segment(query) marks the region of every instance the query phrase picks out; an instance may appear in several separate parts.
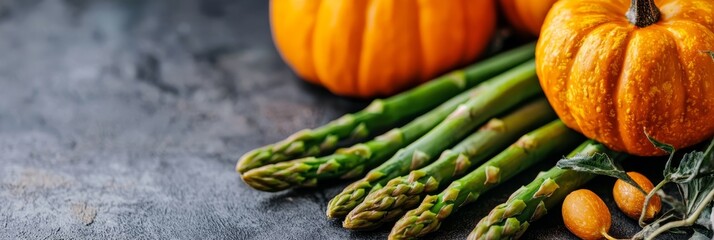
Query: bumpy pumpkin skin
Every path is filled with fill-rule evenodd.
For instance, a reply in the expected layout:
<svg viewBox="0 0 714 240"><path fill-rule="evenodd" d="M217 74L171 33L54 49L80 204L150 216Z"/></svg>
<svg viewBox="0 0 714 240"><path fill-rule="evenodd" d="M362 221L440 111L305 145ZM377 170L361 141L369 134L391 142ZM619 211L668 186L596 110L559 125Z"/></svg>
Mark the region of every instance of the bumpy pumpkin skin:
<svg viewBox="0 0 714 240"><path fill-rule="evenodd" d="M714 135L714 60L703 50L714 50L714 0L663 0L655 1L661 12L661 18L657 23L640 29L630 23L625 15L630 5L630 0L561 0L555 4L546 19L536 50L537 72L542 86L551 104L564 122L570 127L616 150L642 156L663 155L646 140L645 131L654 138L681 148L700 142Z"/></svg>
<svg viewBox="0 0 714 240"><path fill-rule="evenodd" d="M495 2L485 0L370 0L271 0L271 23L274 41L286 62L305 80L322 85L335 94L358 97L369 97L389 95L432 78L454 67L472 62L486 48L496 24Z"/></svg>
<svg viewBox="0 0 714 240"><path fill-rule="evenodd" d="M540 33L542 25L548 12L552 6L557 0L500 0L501 6L509 22L515 29L523 34L534 36L538 36Z"/></svg>

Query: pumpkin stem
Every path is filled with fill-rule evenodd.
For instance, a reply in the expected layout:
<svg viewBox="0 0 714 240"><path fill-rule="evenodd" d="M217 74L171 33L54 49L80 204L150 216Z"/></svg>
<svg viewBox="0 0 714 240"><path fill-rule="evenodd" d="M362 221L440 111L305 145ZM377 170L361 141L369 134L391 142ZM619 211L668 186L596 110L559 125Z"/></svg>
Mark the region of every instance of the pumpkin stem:
<svg viewBox="0 0 714 240"><path fill-rule="evenodd" d="M630 23L634 24L638 27L643 28L651 25L659 21L661 13L659 9L655 4L654 0L631 0L631 5L626 15Z"/></svg>

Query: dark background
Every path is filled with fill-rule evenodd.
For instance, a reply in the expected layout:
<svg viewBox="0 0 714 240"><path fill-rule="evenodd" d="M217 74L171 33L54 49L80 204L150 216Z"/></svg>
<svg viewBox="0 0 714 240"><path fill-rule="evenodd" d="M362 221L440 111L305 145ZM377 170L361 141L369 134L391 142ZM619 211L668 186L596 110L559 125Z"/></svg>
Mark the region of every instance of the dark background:
<svg viewBox="0 0 714 240"><path fill-rule="evenodd" d="M366 102L336 97L319 88L301 82L282 61L273 46L270 35L267 0L151 0L45 0L0 0L0 230L0 239L170 239L384 239L390 228L364 233L345 231L338 221L327 220L324 214L326 202L349 182L340 182L317 189L301 189L272 194L255 191L243 184L234 170L236 159L250 149L279 140L297 130L317 126L348 112L359 110ZM549 169L559 157L555 155L552 160L520 175L454 215L432 238L443 239L464 239L477 221L520 186L528 182L541 170ZM610 192L614 180L598 177L588 186L605 199L613 215L612 235L623 238L637 232L636 221L625 218L614 206ZM574 237L563 227L559 210L553 209L547 217L531 226L524 239L565 239ZM642 171L658 182L663 161L655 159L638 159L627 162L630 169Z"/></svg>

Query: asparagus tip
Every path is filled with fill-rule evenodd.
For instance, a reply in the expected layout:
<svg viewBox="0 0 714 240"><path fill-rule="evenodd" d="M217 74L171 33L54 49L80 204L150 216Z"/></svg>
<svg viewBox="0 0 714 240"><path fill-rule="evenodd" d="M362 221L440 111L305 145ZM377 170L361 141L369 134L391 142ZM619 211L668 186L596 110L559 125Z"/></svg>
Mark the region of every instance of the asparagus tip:
<svg viewBox="0 0 714 240"><path fill-rule="evenodd" d="M369 229L378 227L385 223L395 221L407 211L417 206L420 202L422 193L426 190L431 189L415 179L411 180L407 177L399 177L391 180L384 188L375 191L367 196L364 201L352 210L347 216L343 224L345 228L354 229Z"/></svg>
<svg viewBox="0 0 714 240"><path fill-rule="evenodd" d="M363 213L356 215L348 214L343 223L343 228L354 230L371 230L381 226L367 219L380 218L372 213ZM364 215L372 215L370 216L362 216Z"/></svg>
<svg viewBox="0 0 714 240"><path fill-rule="evenodd" d="M389 235L389 239L408 239L420 237L437 230L440 226L441 221L438 214L432 212L431 207L437 202L438 196L430 195L425 198L419 207L406 213L395 225Z"/></svg>
<svg viewBox="0 0 714 240"><path fill-rule="evenodd" d="M257 190L269 192L275 192L287 189L290 185L273 177L267 176L264 173L260 168L257 169L249 170L241 176L241 180L249 186Z"/></svg>
<svg viewBox="0 0 714 240"><path fill-rule="evenodd" d="M269 150L269 147L265 147L259 148L246 153L242 156L240 158L237 163L236 167L236 171L241 174L243 174L248 171L255 168L262 166L264 162L268 160L272 154Z"/></svg>
<svg viewBox="0 0 714 240"><path fill-rule="evenodd" d="M326 213L329 218L341 218L347 216L349 212L353 210L356 206L362 202L368 193L366 190L371 188L371 184L367 181L360 180L348 186L339 194L329 201Z"/></svg>
<svg viewBox="0 0 714 240"><path fill-rule="evenodd" d="M341 218L347 216L350 211L359 203L357 202L349 200L338 203L334 201L330 201L328 204L327 211L326 213L328 218Z"/></svg>
<svg viewBox="0 0 714 240"><path fill-rule="evenodd" d="M318 183L316 178L308 177L306 176L310 171L315 169L309 163L316 160L313 156L299 159L267 165L249 170L241 176L244 182L253 188L264 191L273 192L284 190L297 186L313 186Z"/></svg>
<svg viewBox="0 0 714 240"><path fill-rule="evenodd" d="M318 146L307 147L305 142L303 139L309 137L311 132L307 130L303 130L278 143L258 148L244 154L238 161L236 168L237 172L242 174L252 169L275 163L281 162L292 159L319 154L320 150Z"/></svg>

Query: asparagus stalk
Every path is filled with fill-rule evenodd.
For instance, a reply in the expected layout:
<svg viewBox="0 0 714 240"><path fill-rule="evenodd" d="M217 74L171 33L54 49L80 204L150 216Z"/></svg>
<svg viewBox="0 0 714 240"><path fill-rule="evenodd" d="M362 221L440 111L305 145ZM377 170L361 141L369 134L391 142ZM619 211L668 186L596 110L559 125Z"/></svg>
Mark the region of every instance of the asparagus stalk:
<svg viewBox="0 0 714 240"><path fill-rule="evenodd" d="M334 154L318 158L310 157L268 165L247 171L242 176L244 182L256 189L266 191L278 191L297 186L314 186L320 181L338 178L351 178L360 176L367 170L383 162L403 147L419 138L443 120L461 104L478 95L483 89L480 85L466 92L462 93L439 106L428 113L414 120L401 128L396 128L366 143L361 143L345 149L340 149Z"/></svg>
<svg viewBox="0 0 714 240"><path fill-rule="evenodd" d="M238 162L236 169L241 174L251 169L270 164L308 156L315 156L333 150L339 141L350 138L361 140L366 138L372 131L390 128L407 119L415 117L428 111L458 94L494 76L533 58L535 45L532 43L503 53L460 70L443 76L410 90L383 100L375 100L366 108L353 114L348 114L319 128L302 130L277 143L265 146L251 151L243 155Z"/></svg>
<svg viewBox="0 0 714 240"><path fill-rule="evenodd" d="M380 188L390 180L394 178L408 173L412 170L420 168L430 163L434 157L464 137L478 126L490 118L541 92L535 73L535 63L531 60L482 84L483 90L479 96L468 101L461 105L436 127L420 138L406 147L400 150L390 159L370 172L363 178L348 186L328 203L327 216L334 218L346 216L357 204L361 203L367 193Z"/></svg>
<svg viewBox="0 0 714 240"><path fill-rule="evenodd" d="M564 199L566 195L583 185L595 176L592 174L552 167L549 171L542 173L532 182L513 193L507 202L499 205L491 211L489 215L480 220L468 238L472 240L489 239L518 239L527 229L530 223L538 219L547 213L547 209L554 207ZM621 158L626 155L613 152L601 144L588 140L567 156L572 157L579 155L586 155L590 156L596 153L604 153L616 158Z"/></svg>
<svg viewBox="0 0 714 240"><path fill-rule="evenodd" d="M476 200L481 194L545 158L549 155L560 152L572 146L581 136L565 126L559 119L521 137L517 142L467 175L453 182L438 195L430 195L424 198L420 206L406 213L396 224L390 234L389 239L407 239L419 237L438 229L442 221L458 208Z"/></svg>
<svg viewBox="0 0 714 240"><path fill-rule="evenodd" d="M384 223L394 221L405 212L417 206L421 201L422 196L437 191L441 186L466 173L474 166L506 147L520 136L533 129L555 119L556 116L545 99L539 99L510 113L501 119L497 118L492 119L478 131L467 138L453 148L442 153L439 159L428 166L421 169L412 171L409 175L396 178L388 182L385 187L369 194L362 203L349 213L343 224L344 228L355 229L369 229L377 227Z"/></svg>

